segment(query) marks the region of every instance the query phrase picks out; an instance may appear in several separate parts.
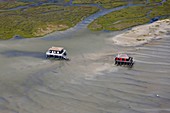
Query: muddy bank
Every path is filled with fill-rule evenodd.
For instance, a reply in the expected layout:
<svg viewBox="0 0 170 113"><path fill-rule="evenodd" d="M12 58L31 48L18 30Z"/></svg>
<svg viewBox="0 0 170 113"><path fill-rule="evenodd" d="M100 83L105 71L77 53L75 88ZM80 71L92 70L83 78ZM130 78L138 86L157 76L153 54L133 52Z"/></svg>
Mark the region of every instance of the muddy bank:
<svg viewBox="0 0 170 113"><path fill-rule="evenodd" d="M168 33L170 33L170 19L164 19L166 20L161 20L150 24L138 26L131 29L132 30L127 31L124 33L116 36L112 38L114 43L115 44L123 46L135 46L148 43L152 40L157 39L159 39L167 36Z"/></svg>

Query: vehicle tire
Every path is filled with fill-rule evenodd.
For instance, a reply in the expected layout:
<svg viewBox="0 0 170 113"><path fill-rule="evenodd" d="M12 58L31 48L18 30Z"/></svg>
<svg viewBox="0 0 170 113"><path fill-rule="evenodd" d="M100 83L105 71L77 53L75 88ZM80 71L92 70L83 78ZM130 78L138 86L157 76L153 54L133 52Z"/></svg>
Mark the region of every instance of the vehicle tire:
<svg viewBox="0 0 170 113"><path fill-rule="evenodd" d="M133 67L133 63L131 62L129 66L130 66L131 69Z"/></svg>

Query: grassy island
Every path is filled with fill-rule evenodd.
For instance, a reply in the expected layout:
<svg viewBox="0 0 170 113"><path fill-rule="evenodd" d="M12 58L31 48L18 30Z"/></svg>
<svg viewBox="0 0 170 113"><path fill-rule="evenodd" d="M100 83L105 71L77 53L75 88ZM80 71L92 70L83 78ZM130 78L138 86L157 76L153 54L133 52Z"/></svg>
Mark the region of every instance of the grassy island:
<svg viewBox="0 0 170 113"><path fill-rule="evenodd" d="M43 36L44 35L50 33L54 31L64 30L74 26L80 21L86 17L98 11L99 9L95 7L81 6L71 6L66 7L62 6L59 6L55 4L51 4L47 5L44 5L36 7L31 7L27 9L11 10L0 11L0 39L7 39L11 38L16 35L18 35L27 38Z"/></svg>
<svg viewBox="0 0 170 113"><path fill-rule="evenodd" d="M131 7L118 11L110 13L95 20L88 26L89 29L94 31L99 30L110 30L114 31L117 30L121 30L138 25L144 24L149 22L150 20L151 19L157 16L163 16L163 18L169 18L170 14L170 1L165 2L162 4L157 4L155 3L159 3L160 0L154 0L156 1L152 1L148 4L144 6L141 6Z"/></svg>
<svg viewBox="0 0 170 113"><path fill-rule="evenodd" d="M149 8L146 9L145 7L132 7L118 11L110 13L104 16L97 19L91 23L88 27L90 30L121 30L126 28L129 27L133 26L137 24L141 24L145 23L150 20L147 17L146 19L146 14L149 10Z"/></svg>
<svg viewBox="0 0 170 113"><path fill-rule="evenodd" d="M28 5L32 3L30 2L1 2L0 5L0 10L4 10L17 7L22 6Z"/></svg>
<svg viewBox="0 0 170 113"><path fill-rule="evenodd" d="M97 4L103 7L104 8L111 8L120 6L127 5L127 2L123 0L73 0L73 4Z"/></svg>
<svg viewBox="0 0 170 113"><path fill-rule="evenodd" d="M157 8L155 5L151 11L151 15L150 13L151 18L158 16L164 16L169 18L170 16L170 1L167 1L161 5L160 4Z"/></svg>

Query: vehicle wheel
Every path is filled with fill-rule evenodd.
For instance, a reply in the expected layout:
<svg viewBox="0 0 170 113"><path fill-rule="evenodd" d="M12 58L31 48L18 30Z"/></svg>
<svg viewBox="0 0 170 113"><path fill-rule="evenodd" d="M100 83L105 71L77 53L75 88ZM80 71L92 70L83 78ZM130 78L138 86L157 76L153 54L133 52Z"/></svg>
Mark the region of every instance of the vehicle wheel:
<svg viewBox="0 0 170 113"><path fill-rule="evenodd" d="M134 63L129 63L129 67L132 68L133 64Z"/></svg>
<svg viewBox="0 0 170 113"><path fill-rule="evenodd" d="M125 64L123 61L122 63L123 67Z"/></svg>
<svg viewBox="0 0 170 113"><path fill-rule="evenodd" d="M129 66L131 69L132 65L132 64L130 64Z"/></svg>

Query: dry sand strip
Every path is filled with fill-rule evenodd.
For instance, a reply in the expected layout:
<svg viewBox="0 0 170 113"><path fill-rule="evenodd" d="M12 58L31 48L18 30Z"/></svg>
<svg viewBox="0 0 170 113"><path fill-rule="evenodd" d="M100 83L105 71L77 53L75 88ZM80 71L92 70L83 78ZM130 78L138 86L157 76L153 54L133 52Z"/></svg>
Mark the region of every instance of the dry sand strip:
<svg viewBox="0 0 170 113"><path fill-rule="evenodd" d="M136 46L147 43L152 40L155 39L160 39L167 36L170 31L170 19L166 19L164 20L160 20L150 24L138 26L133 28L130 30L122 34L120 34L114 37L112 37L112 39L114 43L115 44L123 46Z"/></svg>

